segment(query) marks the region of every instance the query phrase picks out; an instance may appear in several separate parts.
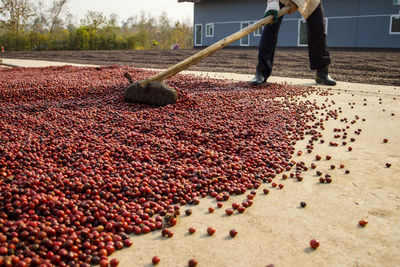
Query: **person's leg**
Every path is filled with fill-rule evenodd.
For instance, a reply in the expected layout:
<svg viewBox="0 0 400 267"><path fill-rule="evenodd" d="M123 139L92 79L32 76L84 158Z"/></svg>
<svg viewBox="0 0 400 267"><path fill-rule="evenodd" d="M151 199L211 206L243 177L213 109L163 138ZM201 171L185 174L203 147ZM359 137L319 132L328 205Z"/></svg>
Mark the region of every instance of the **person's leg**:
<svg viewBox="0 0 400 267"><path fill-rule="evenodd" d="M316 82L329 85L334 85L337 83L329 77L328 72L328 67L331 62L330 56L327 45L326 40L325 24L322 3L321 2L317 8L314 11L306 20L307 26L307 30L308 44L309 54L310 66L312 70L316 70Z"/></svg>
<svg viewBox="0 0 400 267"><path fill-rule="evenodd" d="M259 46L258 63L258 67L262 67L264 76L267 78L269 77L272 71L273 64L276 47L277 45L279 29L282 21L282 17L280 17L276 23L270 24L265 26L262 33L260 42Z"/></svg>
<svg viewBox="0 0 400 267"><path fill-rule="evenodd" d="M277 45L279 29L282 22L283 16L281 16L275 23L264 26L259 44L258 63L255 77L250 81L251 84L256 85L264 83L268 78L271 74L273 65L275 50Z"/></svg>

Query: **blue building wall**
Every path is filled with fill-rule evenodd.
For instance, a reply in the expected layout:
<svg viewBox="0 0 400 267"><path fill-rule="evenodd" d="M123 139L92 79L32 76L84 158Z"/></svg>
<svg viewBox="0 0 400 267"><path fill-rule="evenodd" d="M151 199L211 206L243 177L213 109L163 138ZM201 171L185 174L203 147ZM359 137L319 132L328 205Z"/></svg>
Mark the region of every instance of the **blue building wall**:
<svg viewBox="0 0 400 267"><path fill-rule="evenodd" d="M400 48L400 34L390 34L390 28L391 16L396 15L400 17L400 6L395 6L392 0L322 0L327 24L327 38L328 46L333 47L367 47ZM233 33L240 30L241 21L248 21L252 23L262 18L265 8L266 0L202 0L194 4L194 25L202 24L202 41L201 46L208 46ZM295 14L285 16L281 26L278 43L279 46L299 46L299 22L302 18L298 12L293 13ZM205 37L206 23L214 23L214 37ZM258 46L260 37L253 34L249 35L250 46ZM240 40L230 46L240 46Z"/></svg>

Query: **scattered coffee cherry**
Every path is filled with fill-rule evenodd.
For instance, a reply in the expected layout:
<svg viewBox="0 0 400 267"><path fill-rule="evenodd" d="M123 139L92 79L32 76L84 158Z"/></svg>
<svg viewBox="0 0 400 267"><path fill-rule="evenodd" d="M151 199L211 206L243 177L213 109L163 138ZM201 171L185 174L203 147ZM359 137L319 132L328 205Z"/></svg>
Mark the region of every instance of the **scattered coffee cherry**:
<svg viewBox="0 0 400 267"><path fill-rule="evenodd" d="M263 192L266 196L270 191L268 190L270 189L265 188L264 187Z"/></svg>
<svg viewBox="0 0 400 267"><path fill-rule="evenodd" d="M168 228L164 228L161 233L162 236L164 237L168 237L169 229Z"/></svg>
<svg viewBox="0 0 400 267"><path fill-rule="evenodd" d="M207 228L207 234L210 236L214 235L214 234L216 230L215 228L210 226L210 227Z"/></svg>
<svg viewBox="0 0 400 267"><path fill-rule="evenodd" d="M157 265L160 261L160 257L156 256L155 255L152 259L152 263L153 265Z"/></svg>
<svg viewBox="0 0 400 267"><path fill-rule="evenodd" d="M350 170L346 170L345 173L345 174L349 174L350 172Z"/></svg>
<svg viewBox="0 0 400 267"><path fill-rule="evenodd" d="M303 177L302 176L298 176L296 177L297 181L301 182L303 179Z"/></svg>
<svg viewBox="0 0 400 267"><path fill-rule="evenodd" d="M342 169L346 166L344 164L340 164L340 168Z"/></svg>
<svg viewBox="0 0 400 267"><path fill-rule="evenodd" d="M331 183L332 181L333 180L329 177L325 178L325 180L327 183Z"/></svg>
<svg viewBox="0 0 400 267"><path fill-rule="evenodd" d="M175 226L177 222L177 219L175 218L171 218L169 222L170 227L171 226Z"/></svg>
<svg viewBox="0 0 400 267"><path fill-rule="evenodd" d="M101 259L100 262L100 267L108 267L109 265L109 261L106 259Z"/></svg>
<svg viewBox="0 0 400 267"><path fill-rule="evenodd" d="M330 165L331 170L332 169L335 169L335 165Z"/></svg>
<svg viewBox="0 0 400 267"><path fill-rule="evenodd" d="M383 143L388 143L388 139L384 138L386 139L383 139Z"/></svg>
<svg viewBox="0 0 400 267"><path fill-rule="evenodd" d="M282 179L286 180L288 177L288 175L287 174L283 174L282 177Z"/></svg>
<svg viewBox="0 0 400 267"><path fill-rule="evenodd" d="M325 178L321 177L320 179L319 177L319 182L321 183L325 183Z"/></svg>
<svg viewBox="0 0 400 267"><path fill-rule="evenodd" d="M348 151L352 151L352 147L348 147Z"/></svg>
<svg viewBox="0 0 400 267"><path fill-rule="evenodd" d="M272 188L273 186L274 188L278 186L277 185L274 181L272 184Z"/></svg>
<svg viewBox="0 0 400 267"><path fill-rule="evenodd" d="M173 237L174 234L173 231L169 230L168 232L168 236L169 238Z"/></svg>
<svg viewBox="0 0 400 267"><path fill-rule="evenodd" d="M314 239L313 238L310 242L310 246L314 249L317 249L319 247L320 243L318 240Z"/></svg>
<svg viewBox="0 0 400 267"><path fill-rule="evenodd" d="M330 155L326 155L326 159L329 160L331 159L331 156Z"/></svg>
<svg viewBox="0 0 400 267"><path fill-rule="evenodd" d="M282 189L284 188L284 185L283 184L279 184L279 188Z"/></svg>
<svg viewBox="0 0 400 267"><path fill-rule="evenodd" d="M301 203L300 201L300 206L303 208L305 208L307 204L305 203L307 202L302 201Z"/></svg>
<svg viewBox="0 0 400 267"><path fill-rule="evenodd" d="M218 202L217 204L218 208L222 208L223 204L222 202Z"/></svg>
<svg viewBox="0 0 400 267"><path fill-rule="evenodd" d="M317 161L321 160L322 157L320 155L316 155L315 158Z"/></svg>
<svg viewBox="0 0 400 267"><path fill-rule="evenodd" d="M234 209L238 209L240 206L240 204L236 202L232 203L232 208Z"/></svg>
<svg viewBox="0 0 400 267"><path fill-rule="evenodd" d="M225 210L225 212L228 216L232 215L234 210L231 208L229 208Z"/></svg>
<svg viewBox="0 0 400 267"><path fill-rule="evenodd" d="M191 267L196 267L198 263L197 260L193 259L190 259L188 263L188 266Z"/></svg>
<svg viewBox="0 0 400 267"><path fill-rule="evenodd" d="M123 242L124 246L127 247L131 247L133 245L133 241L129 239L125 239Z"/></svg>
<svg viewBox="0 0 400 267"><path fill-rule="evenodd" d="M194 234L196 232L196 228L192 227L191 226L188 230L188 231L190 234Z"/></svg>
<svg viewBox="0 0 400 267"><path fill-rule="evenodd" d="M360 226L365 227L368 223L368 221L364 220L360 220L359 223Z"/></svg>
<svg viewBox="0 0 400 267"><path fill-rule="evenodd" d="M229 194L225 193L223 196L223 199L226 201L228 201L230 197Z"/></svg>
<svg viewBox="0 0 400 267"><path fill-rule="evenodd" d="M388 169L389 167L390 169L391 165L390 163L386 163L385 165Z"/></svg>
<svg viewBox="0 0 400 267"><path fill-rule="evenodd" d="M111 267L115 267L119 265L119 260L115 258L113 258L112 260L111 258L110 265Z"/></svg>
<svg viewBox="0 0 400 267"><path fill-rule="evenodd" d="M229 233L232 238L236 237L237 233L238 233L237 230L233 229L232 230L231 229Z"/></svg>
<svg viewBox="0 0 400 267"><path fill-rule="evenodd" d="M317 167L315 163L311 163L311 168L314 169Z"/></svg>
<svg viewBox="0 0 400 267"><path fill-rule="evenodd" d="M192 214L192 210L190 209L186 209L185 212L186 215L189 216Z"/></svg>
<svg viewBox="0 0 400 267"><path fill-rule="evenodd" d="M316 171L316 175L319 176L323 175L322 174L322 172L320 171Z"/></svg>
<svg viewBox="0 0 400 267"><path fill-rule="evenodd" d="M214 212L214 208L213 207L209 207L208 209L209 213L213 213Z"/></svg>
<svg viewBox="0 0 400 267"><path fill-rule="evenodd" d="M239 213L243 213L244 212L246 208L243 206L241 206L237 209Z"/></svg>

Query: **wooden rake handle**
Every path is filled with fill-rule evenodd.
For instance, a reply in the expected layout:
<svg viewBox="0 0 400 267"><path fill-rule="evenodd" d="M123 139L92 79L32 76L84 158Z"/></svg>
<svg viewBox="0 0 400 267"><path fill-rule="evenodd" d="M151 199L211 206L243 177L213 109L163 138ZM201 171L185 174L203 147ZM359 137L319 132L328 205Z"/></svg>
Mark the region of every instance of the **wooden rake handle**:
<svg viewBox="0 0 400 267"><path fill-rule="evenodd" d="M155 81L161 81L168 78L193 65L217 51L240 39L265 25L270 24L273 20L273 15L268 16L229 36L200 51L199 52L169 68L164 71L157 74L153 76L146 80L141 81L139 84L144 87L149 83ZM283 7L278 14L278 18L286 14L290 11L291 7Z"/></svg>

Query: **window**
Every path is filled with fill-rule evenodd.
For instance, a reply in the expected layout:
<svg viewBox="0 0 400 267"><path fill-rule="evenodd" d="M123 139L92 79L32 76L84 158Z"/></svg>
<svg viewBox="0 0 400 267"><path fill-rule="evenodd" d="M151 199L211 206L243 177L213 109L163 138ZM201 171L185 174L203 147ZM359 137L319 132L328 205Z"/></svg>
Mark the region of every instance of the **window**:
<svg viewBox="0 0 400 267"><path fill-rule="evenodd" d="M255 31L254 32L254 36L261 36L261 35L263 28L262 26L261 28L260 28Z"/></svg>
<svg viewBox="0 0 400 267"><path fill-rule="evenodd" d="M306 21L304 19L300 19L299 21L298 28L298 46L308 46L307 29ZM328 19L325 18L325 29L326 35L328 32Z"/></svg>
<svg viewBox="0 0 400 267"><path fill-rule="evenodd" d="M400 5L400 0L393 0L393 5L395 6Z"/></svg>
<svg viewBox="0 0 400 267"><path fill-rule="evenodd" d="M208 37L213 37L214 35L214 24L212 23L208 23L210 24L206 24L206 32L205 36Z"/></svg>
<svg viewBox="0 0 400 267"><path fill-rule="evenodd" d="M248 35L246 36L241 39L240 40L240 46L249 46L250 44L250 36ZM242 29L250 25L250 22L241 22L241 29Z"/></svg>
<svg viewBox="0 0 400 267"><path fill-rule="evenodd" d="M400 34L400 15L393 15L391 16L390 27L390 32L388 33L393 34Z"/></svg>
<svg viewBox="0 0 400 267"><path fill-rule="evenodd" d="M202 24L196 24L195 27L195 46L202 46Z"/></svg>

